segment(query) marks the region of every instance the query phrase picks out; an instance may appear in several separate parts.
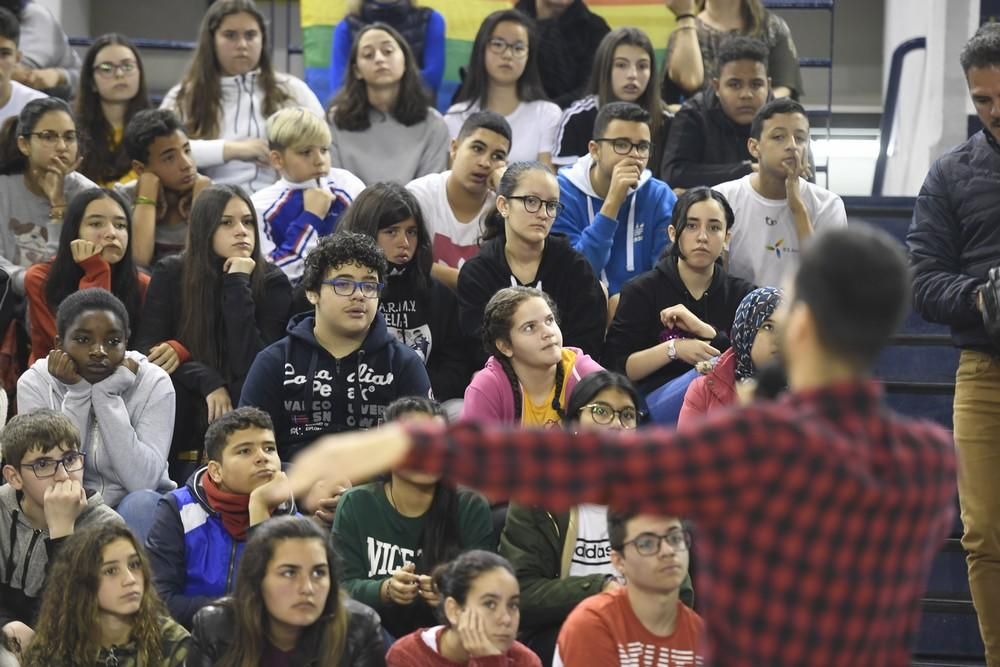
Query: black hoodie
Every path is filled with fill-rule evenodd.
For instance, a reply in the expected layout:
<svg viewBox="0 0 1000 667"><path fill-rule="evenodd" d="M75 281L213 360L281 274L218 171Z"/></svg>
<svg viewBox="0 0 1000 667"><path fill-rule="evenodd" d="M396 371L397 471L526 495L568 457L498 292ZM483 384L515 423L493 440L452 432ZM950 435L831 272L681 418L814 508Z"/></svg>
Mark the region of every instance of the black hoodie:
<svg viewBox="0 0 1000 667"><path fill-rule="evenodd" d="M687 100L673 119L664 151L660 176L673 187L690 188L701 185L710 186L737 179L751 172L751 157L747 144L751 126L737 124L726 115L714 90L706 89Z"/></svg>
<svg viewBox="0 0 1000 667"><path fill-rule="evenodd" d="M607 299L587 259L573 248L562 234L550 233L545 242L541 260L535 279L529 286L536 287L547 293L556 304L564 346L576 347L593 356L599 352L602 346L607 317ZM459 316L462 332L479 340L485 307L490 298L501 289L518 285L518 281L512 274L504 252L506 237L502 234L483 243L478 255L467 261L460 272L458 282ZM484 364L487 356L481 348L477 362L480 367Z"/></svg>
<svg viewBox="0 0 1000 667"><path fill-rule="evenodd" d="M631 354L660 344L664 328L660 319L660 312L668 307L682 303L693 314L716 329L718 335L709 343L721 352L729 347L728 333L732 326L737 307L746 294L753 290L754 286L745 280L727 275L720 264L716 264L711 284L699 300L695 300L682 281L677 268L677 259L666 252L653 269L638 276L624 285L614 319L608 331L602 360L607 368L624 373L626 361ZM668 363L636 384L645 395L691 369L690 365L680 360Z"/></svg>
<svg viewBox="0 0 1000 667"><path fill-rule="evenodd" d="M435 398L440 401L462 398L473 373L480 367L473 365L479 346L477 341L461 333L458 322L458 303L454 292L429 275L429 285L422 289L417 283L418 269L413 261L401 269L393 267L386 279L386 286L379 299L379 306L390 332L418 353L425 362Z"/></svg>
<svg viewBox="0 0 1000 667"><path fill-rule="evenodd" d="M430 383L423 363L418 354L394 337L387 328L382 313L378 312L361 347L346 357L337 359L318 343L313 332L315 321L313 314L301 314L294 317L287 327L287 336L261 351L250 368L240 399L240 406L255 406L269 413L273 422L280 458L288 462L298 449L323 434L378 426L385 407L395 399L406 396L431 396Z"/></svg>
<svg viewBox="0 0 1000 667"><path fill-rule="evenodd" d="M543 85L549 98L564 108L582 96L591 74L594 55L603 37L611 31L607 23L601 16L590 11L582 0L576 0L558 17L546 19L537 19L536 0L518 0L516 8L537 20L538 46L540 51L537 60Z"/></svg>

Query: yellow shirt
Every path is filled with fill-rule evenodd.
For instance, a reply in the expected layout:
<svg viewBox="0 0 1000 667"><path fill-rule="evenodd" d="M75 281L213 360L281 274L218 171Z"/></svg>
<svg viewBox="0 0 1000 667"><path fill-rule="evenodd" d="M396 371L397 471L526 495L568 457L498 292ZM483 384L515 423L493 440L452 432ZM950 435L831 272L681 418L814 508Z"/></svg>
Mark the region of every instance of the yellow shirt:
<svg viewBox="0 0 1000 667"><path fill-rule="evenodd" d="M553 386L542 403L536 405L526 393L522 384L521 388L522 398L522 412L521 425L527 427L537 427L552 428L561 426L561 420L558 414L552 406L552 402L557 388ZM563 347L562 351L563 381L560 390L559 406L565 411L567 396L567 379L570 375L575 364L576 352Z"/></svg>
<svg viewBox="0 0 1000 667"><path fill-rule="evenodd" d="M100 187L112 188L115 184L119 184L123 185L133 181L137 180L138 176L133 169L130 170L117 179L117 180L99 183ZM112 145L112 153L122 149L123 128L113 128Z"/></svg>

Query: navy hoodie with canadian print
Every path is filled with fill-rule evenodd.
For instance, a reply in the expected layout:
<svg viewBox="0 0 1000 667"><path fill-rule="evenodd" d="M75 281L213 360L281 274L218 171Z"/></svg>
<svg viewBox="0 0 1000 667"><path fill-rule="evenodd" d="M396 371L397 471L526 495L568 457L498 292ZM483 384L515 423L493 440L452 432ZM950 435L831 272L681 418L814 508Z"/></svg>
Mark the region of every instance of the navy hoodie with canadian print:
<svg viewBox="0 0 1000 667"><path fill-rule="evenodd" d="M254 406L268 412L273 422L280 458L286 462L302 447L324 434L375 427L379 424L385 407L397 398L407 396L431 396L430 383L424 364L417 353L391 335L380 312L375 317L362 346L346 357L337 359L318 343L313 332L315 319L312 313L300 314L291 320L287 329L287 336L261 351L252 364L240 397L240 406Z"/></svg>

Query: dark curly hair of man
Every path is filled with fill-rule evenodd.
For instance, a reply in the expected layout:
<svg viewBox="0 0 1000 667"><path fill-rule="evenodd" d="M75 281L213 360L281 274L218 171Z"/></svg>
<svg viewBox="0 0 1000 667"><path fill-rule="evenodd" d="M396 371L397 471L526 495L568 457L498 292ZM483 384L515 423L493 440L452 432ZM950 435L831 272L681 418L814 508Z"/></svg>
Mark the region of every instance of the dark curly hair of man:
<svg viewBox="0 0 1000 667"><path fill-rule="evenodd" d="M305 260L301 284L304 289L311 292L318 292L330 269L350 264L354 264L372 269L377 273L379 281L383 283L388 270L387 262L381 249L373 238L366 235L349 232L337 232L321 239Z"/></svg>

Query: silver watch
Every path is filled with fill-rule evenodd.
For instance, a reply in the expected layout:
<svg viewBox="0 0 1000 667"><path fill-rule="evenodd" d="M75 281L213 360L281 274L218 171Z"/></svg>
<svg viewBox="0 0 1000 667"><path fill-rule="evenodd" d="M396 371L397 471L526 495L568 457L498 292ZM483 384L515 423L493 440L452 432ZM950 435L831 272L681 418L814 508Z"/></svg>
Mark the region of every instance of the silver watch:
<svg viewBox="0 0 1000 667"><path fill-rule="evenodd" d="M670 361L673 361L677 359L676 340L674 339L669 339L667 342L667 348L666 346L667 355Z"/></svg>

